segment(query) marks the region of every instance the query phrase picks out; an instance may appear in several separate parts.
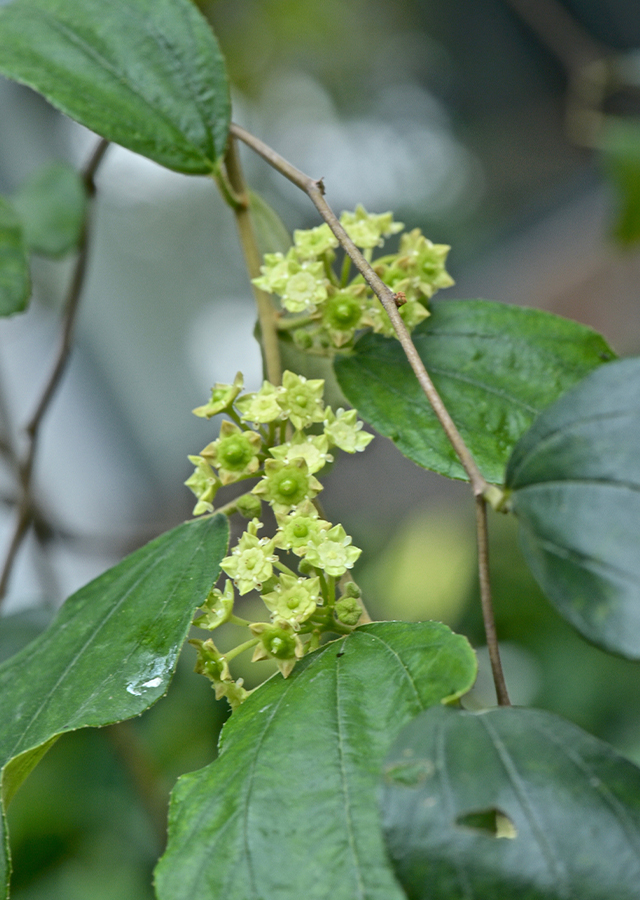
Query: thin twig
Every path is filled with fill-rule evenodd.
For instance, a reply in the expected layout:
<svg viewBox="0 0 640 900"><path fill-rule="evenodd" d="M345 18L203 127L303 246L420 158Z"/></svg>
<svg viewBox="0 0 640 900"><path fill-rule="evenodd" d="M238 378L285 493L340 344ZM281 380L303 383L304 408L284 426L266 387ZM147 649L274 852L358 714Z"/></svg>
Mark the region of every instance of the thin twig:
<svg viewBox="0 0 640 900"><path fill-rule="evenodd" d="M231 203L236 219L241 244L248 272L251 279L260 277L261 256L256 241L250 210L248 193L241 167L236 142L233 137L230 137L225 160L225 168L228 181L236 202ZM266 377L274 385L281 384L282 370L277 328L277 316L269 295L252 284L257 307L263 347Z"/></svg>
<svg viewBox="0 0 640 900"><path fill-rule="evenodd" d="M435 414L469 478L475 495L480 497L489 487L441 399L418 353L396 305L393 292L385 285L349 237L324 198L324 187L321 180L315 180L301 172L268 146L240 126L231 124L231 133L248 145L278 171L307 194L323 218L374 292L378 296L392 323L410 365Z"/></svg>
<svg viewBox="0 0 640 900"><path fill-rule="evenodd" d="M70 355L80 298L86 274L89 240L89 210L85 217L80 238L77 258L65 304L58 352L53 367L35 411L25 429L28 440L28 446L24 457L19 464L19 477L22 494L18 507L15 525L0 577L0 603L5 596L9 580L17 554L28 531L34 515L31 493L31 482L40 426L64 374ZM108 141L101 139L82 172L82 177L88 197L93 197L95 193L95 175L109 145Z"/></svg>
<svg viewBox="0 0 640 900"><path fill-rule="evenodd" d="M477 533L479 580L482 612L487 644L498 706L511 706L501 662L492 602L489 569L488 538L486 507L486 500L481 496L476 496L476 517Z"/></svg>

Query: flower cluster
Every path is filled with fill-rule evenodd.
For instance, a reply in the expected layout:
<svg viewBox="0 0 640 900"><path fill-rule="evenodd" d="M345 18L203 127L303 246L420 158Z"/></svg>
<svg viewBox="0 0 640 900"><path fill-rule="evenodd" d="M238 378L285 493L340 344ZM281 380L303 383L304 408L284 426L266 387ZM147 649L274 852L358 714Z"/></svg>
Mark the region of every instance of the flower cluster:
<svg viewBox="0 0 640 900"><path fill-rule="evenodd" d="M312 229L294 232L294 245L285 253L266 254L260 277L253 280L256 286L279 297L283 310L280 320L280 329L291 333L296 343L304 349L328 354L334 348L345 348L352 344L357 331L368 327L387 336L394 334L389 318L361 275L351 278L350 258L346 256L339 276L333 268L338 242L327 224ZM374 216L358 205L354 213L344 212L340 220L348 235L370 261L375 271L391 290L406 300L400 307L400 313L410 331L429 314L425 304L437 290L454 284L444 267L450 246L433 244L416 229L402 235L397 253L372 259L373 249L384 245L384 239L403 230L403 223L394 222L391 212Z"/></svg>
<svg viewBox="0 0 640 900"><path fill-rule="evenodd" d="M242 701L247 692L229 673L228 662L241 649L254 648L253 660L273 659L284 676L288 677L297 659L318 645L323 632L347 633L356 625L361 613L359 590L348 574L361 553L340 524L334 525L321 516L314 499L323 487L315 476L334 458L329 451L335 447L351 454L365 449L373 436L363 431L355 410L332 410L323 403L324 380L306 378L287 371L280 387L265 381L259 391L242 395L241 375L230 385L216 384L209 403L193 411L204 419L226 412L218 438L190 459L196 469L186 483L198 499L193 514L212 513L215 495L222 486L246 479L258 480L249 491L224 508L238 511L251 521L220 567L228 578L222 589L213 588L200 609L194 624L210 631L229 621L248 626L251 638L234 651L221 655L211 640L191 642L198 648L197 670L212 680L218 697L226 696L233 707ZM240 597L252 591L259 592L269 614L269 622L246 622L233 614L236 591ZM269 503L278 526L272 537L260 537L262 504Z"/></svg>

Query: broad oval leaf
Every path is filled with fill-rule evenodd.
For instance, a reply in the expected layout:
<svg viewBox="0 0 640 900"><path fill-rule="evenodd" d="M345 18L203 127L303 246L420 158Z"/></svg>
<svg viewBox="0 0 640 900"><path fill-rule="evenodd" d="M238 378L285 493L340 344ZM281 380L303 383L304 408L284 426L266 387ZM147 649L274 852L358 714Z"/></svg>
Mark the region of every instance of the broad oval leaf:
<svg viewBox="0 0 640 900"><path fill-rule="evenodd" d="M353 900L365 896L370 900L403 900L384 853L376 799L380 764L398 730L420 710L466 692L475 679L475 657L467 641L439 623L412 624L396 622L363 626L344 639L330 643L301 661L286 681L277 675L251 695L223 728L219 758L205 769L180 778L171 802L168 848L156 871L156 889L159 900L192 900L196 897L254 900L270 898Z"/></svg>
<svg viewBox="0 0 640 900"><path fill-rule="evenodd" d="M227 547L228 525L225 517L217 516L183 524L138 550L68 598L48 630L0 666L0 758L3 804L7 804L21 783L59 734L83 727L105 725L139 715L166 693L195 610L217 577ZM6 879L0 874L0 897ZM5 858L5 874L8 881L8 862ZM0 842L0 860L5 843Z"/></svg>
<svg viewBox="0 0 640 900"><path fill-rule="evenodd" d="M532 709L500 708L478 713L434 707L404 728L384 763L381 803L385 838L398 877L410 900L450 900L454 898L549 900L637 900L640 881L640 769L615 753L614 749L554 714Z"/></svg>
<svg viewBox="0 0 640 900"><path fill-rule="evenodd" d="M213 171L226 146L230 113L229 94L223 59L211 29L191 0L15 0L0 9L0 72L36 90L61 111L102 136L176 171L192 174L207 174Z"/></svg>
<svg viewBox="0 0 640 900"><path fill-rule="evenodd" d="M0 316L6 316L25 310L30 294L30 275L27 255L19 219L15 210L7 201L0 197Z"/></svg>
<svg viewBox="0 0 640 900"><path fill-rule="evenodd" d="M587 638L607 650L640 660L640 452L640 358L617 362L596 371L544 412L515 448L507 469L506 486L512 492L511 507L519 521L521 546L528 564L541 587L560 613Z"/></svg>
<svg viewBox="0 0 640 900"><path fill-rule="evenodd" d="M412 333L413 341L442 398L485 478L491 483L502 483L505 467L513 446L543 409L595 367L615 356L602 337L587 327L546 312L484 300L444 300L430 303L431 315ZM452 478L463 479L467 477L414 376L397 341L369 333L358 341L353 354L335 361L337 379L347 399L375 429L396 443L401 452L420 466Z"/></svg>
<svg viewBox="0 0 640 900"><path fill-rule="evenodd" d="M59 257L75 249L79 244L86 211L87 199L82 179L72 167L63 163L53 163L36 172L12 197L12 203L21 221L25 243L30 251L52 257Z"/></svg>

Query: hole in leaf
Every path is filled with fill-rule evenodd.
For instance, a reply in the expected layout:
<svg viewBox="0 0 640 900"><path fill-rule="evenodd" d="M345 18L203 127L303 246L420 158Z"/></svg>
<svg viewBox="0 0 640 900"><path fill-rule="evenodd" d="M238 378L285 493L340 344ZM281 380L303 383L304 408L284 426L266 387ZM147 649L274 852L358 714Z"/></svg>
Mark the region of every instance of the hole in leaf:
<svg viewBox="0 0 640 900"><path fill-rule="evenodd" d="M474 830L490 837L514 839L517 835L517 830L514 824L506 814L495 808L473 811L458 816L455 821L456 825Z"/></svg>

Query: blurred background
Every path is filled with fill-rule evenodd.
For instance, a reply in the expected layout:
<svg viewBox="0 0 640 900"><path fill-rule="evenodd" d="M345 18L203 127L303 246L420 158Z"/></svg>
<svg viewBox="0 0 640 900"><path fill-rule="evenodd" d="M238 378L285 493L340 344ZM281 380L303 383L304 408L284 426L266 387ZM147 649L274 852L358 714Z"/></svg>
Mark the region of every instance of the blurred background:
<svg viewBox="0 0 640 900"><path fill-rule="evenodd" d="M393 210L397 219L452 247L448 268L458 284L446 292L452 298L480 297L549 309L597 328L621 356L640 349L639 297L640 115L640 7L635 0L216 0L199 4L216 31L228 64L235 118L306 172L325 181L327 198L338 212L361 203L372 212ZM252 296L236 240L234 220L209 179L178 176L120 148L110 147L98 175L88 283L82 297L76 344L68 371L43 425L33 481L46 526L25 541L12 572L0 622L0 653L5 658L38 633L67 595L148 539L190 516L194 500L182 483L192 470L186 458L214 438L216 425L191 416L216 381L230 382L240 368L251 390L262 381ZM10 809L16 900L149 898L152 865L163 849L166 799L176 776L209 763L227 710L193 668L196 652L187 647L169 694L138 721L63 737L25 783ZM362 456L341 457L327 479L322 501L332 522L341 522L364 552L354 572L373 614L381 618L438 619L467 634L478 651L482 672L468 704L494 704L477 599L472 501L467 487L429 474L403 458L389 441L378 436ZM640 763L640 669L589 646L560 619L540 593L519 555L513 521L491 517L493 587L507 679L514 702L558 711ZM73 262L32 259L34 294L28 313L0 321L0 436L20 447L21 431L36 405L56 353L60 314ZM0 80L0 194L10 197L40 166L57 159L83 165L97 138L63 117L28 89ZM259 160L243 154L246 178L292 230L319 224L309 200ZM13 529L15 476L0 453L0 547L5 547ZM603 59L611 59L608 80L602 77Z"/></svg>

